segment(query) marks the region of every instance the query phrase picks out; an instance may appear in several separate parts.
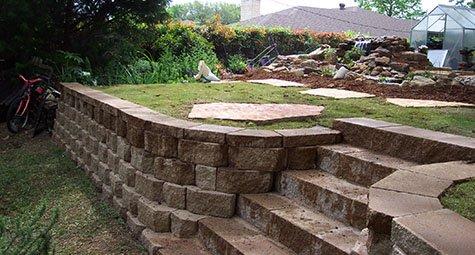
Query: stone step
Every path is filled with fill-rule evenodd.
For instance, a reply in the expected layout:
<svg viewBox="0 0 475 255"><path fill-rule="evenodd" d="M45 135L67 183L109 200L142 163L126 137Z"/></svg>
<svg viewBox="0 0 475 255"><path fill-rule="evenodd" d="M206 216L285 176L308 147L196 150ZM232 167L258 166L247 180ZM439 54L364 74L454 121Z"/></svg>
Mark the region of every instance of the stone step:
<svg viewBox="0 0 475 255"><path fill-rule="evenodd" d="M348 118L334 120L333 128L342 132L344 142L361 147L376 151L396 157L424 164L462 160L470 160L475 158L475 138L473 138L438 132L382 121L363 118Z"/></svg>
<svg viewBox="0 0 475 255"><path fill-rule="evenodd" d="M368 188L353 184L322 171L312 170L306 170L304 171L286 171L282 172L277 187L281 195L290 198L300 204L315 211L321 212L327 216L357 228L361 229L365 228L367 211L368 197Z"/></svg>
<svg viewBox="0 0 475 255"><path fill-rule="evenodd" d="M235 217L230 219L216 218L208 218L200 220L199 224L198 238L213 255L225 255L229 254L236 255L290 255L295 254L292 251L268 238L255 228L240 218Z"/></svg>
<svg viewBox="0 0 475 255"><path fill-rule="evenodd" d="M368 187L377 182L383 179L398 169L402 168L411 167L417 165L416 163L404 160L368 150L369 149L360 148L347 144L338 144L336 145L320 146L317 150L317 166L322 170L352 183Z"/></svg>
<svg viewBox="0 0 475 255"><path fill-rule="evenodd" d="M149 229L144 229L141 234L140 239L143 244L147 250L149 255L212 255L196 238L179 238L175 236L170 233L157 233Z"/></svg>
<svg viewBox="0 0 475 255"><path fill-rule="evenodd" d="M238 200L238 215L253 225L274 240L279 242L292 250L298 254L349 254L357 241L360 235L358 230L328 217L321 213L314 212L299 205L293 201L277 194L267 193L269 194L257 194L241 195Z"/></svg>

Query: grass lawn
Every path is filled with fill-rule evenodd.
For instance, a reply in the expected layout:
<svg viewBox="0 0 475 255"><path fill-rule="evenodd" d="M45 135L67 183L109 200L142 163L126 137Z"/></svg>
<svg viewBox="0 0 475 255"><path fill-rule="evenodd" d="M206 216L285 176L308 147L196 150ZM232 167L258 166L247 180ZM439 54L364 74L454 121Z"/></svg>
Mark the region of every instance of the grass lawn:
<svg viewBox="0 0 475 255"><path fill-rule="evenodd" d="M474 180L459 184L449 189L445 195L441 200L443 205L448 208L455 211L465 217L475 222L475 180Z"/></svg>
<svg viewBox="0 0 475 255"><path fill-rule="evenodd" d="M331 126L332 120L336 118L351 117L365 117L384 120L397 123L444 132L475 137L475 108L442 108L438 109L424 108L405 108L392 105L387 103L382 98L362 99L353 99L337 100L300 94L299 92L303 88L281 88L268 85L260 85L244 83L226 84L202 84L194 83L190 84L125 85L105 87L98 87L98 89L110 94L145 106L165 114L176 117L186 119L193 105L197 103L225 102L246 103L299 103L325 106L325 112L319 117L314 119L294 121L286 121L258 126L254 123L212 120L200 120L205 123L245 127L253 127L265 129L275 129L309 127L316 125Z"/></svg>
<svg viewBox="0 0 475 255"><path fill-rule="evenodd" d="M49 137L45 135L32 139L29 135L24 134L10 137L6 130L5 125L0 125L0 215L15 217L31 213L42 203L46 203L48 208L59 208L59 220L53 231L53 240L55 248L57 254L145 254L143 248L128 234L124 222L112 208L99 200L90 180L82 170L78 169L72 161L65 156L64 151L55 146Z"/></svg>

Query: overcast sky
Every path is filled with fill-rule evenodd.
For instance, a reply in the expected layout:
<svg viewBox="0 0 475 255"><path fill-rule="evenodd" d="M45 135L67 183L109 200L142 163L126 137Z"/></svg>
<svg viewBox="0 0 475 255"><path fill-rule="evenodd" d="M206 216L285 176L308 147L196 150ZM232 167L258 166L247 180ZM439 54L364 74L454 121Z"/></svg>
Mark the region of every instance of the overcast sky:
<svg viewBox="0 0 475 255"><path fill-rule="evenodd" d="M295 0L291 1L287 0L261 0L261 13L266 14L282 10L294 6L309 6L325 8L338 8L339 3L344 3L348 6L354 6L357 4L352 0ZM449 4L449 0L422 0L424 10L429 11L439 4ZM198 0L201 2L221 2L234 3L239 4L242 0ZM191 2L195 0L172 0L172 4L177 4Z"/></svg>

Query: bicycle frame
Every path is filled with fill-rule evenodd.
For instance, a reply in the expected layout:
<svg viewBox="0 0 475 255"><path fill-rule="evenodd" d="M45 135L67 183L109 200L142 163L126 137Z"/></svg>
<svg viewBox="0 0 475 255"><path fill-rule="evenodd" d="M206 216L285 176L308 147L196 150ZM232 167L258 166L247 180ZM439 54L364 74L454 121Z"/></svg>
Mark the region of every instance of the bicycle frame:
<svg viewBox="0 0 475 255"><path fill-rule="evenodd" d="M18 116L24 116L28 111L31 99L31 91L30 91L32 86L42 81L44 81L40 78L29 80L24 77L25 76L19 75L19 77L23 82L23 86L25 90L25 91L19 106L15 114Z"/></svg>

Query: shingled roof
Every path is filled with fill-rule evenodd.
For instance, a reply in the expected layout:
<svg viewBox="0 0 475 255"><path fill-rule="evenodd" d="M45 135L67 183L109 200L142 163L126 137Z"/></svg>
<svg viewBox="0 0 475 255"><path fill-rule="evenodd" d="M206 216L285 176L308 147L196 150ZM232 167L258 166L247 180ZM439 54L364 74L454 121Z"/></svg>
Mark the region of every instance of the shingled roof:
<svg viewBox="0 0 475 255"><path fill-rule="evenodd" d="M414 20L407 20L394 18L357 7L349 7L342 9L338 8L334 9L329 9L309 7L295 7L278 12L239 22L239 24L245 26L285 27L293 29L307 29L319 32L342 32L350 30L364 34L368 34L372 36L392 36L409 37L412 27L418 23Z"/></svg>

